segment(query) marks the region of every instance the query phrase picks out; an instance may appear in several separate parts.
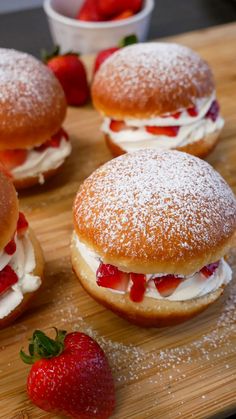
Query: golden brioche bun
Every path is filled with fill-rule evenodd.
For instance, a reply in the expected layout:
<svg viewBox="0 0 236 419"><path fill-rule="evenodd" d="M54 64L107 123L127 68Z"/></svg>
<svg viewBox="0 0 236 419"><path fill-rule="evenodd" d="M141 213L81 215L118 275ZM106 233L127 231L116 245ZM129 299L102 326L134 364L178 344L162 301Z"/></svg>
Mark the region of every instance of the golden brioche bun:
<svg viewBox="0 0 236 419"><path fill-rule="evenodd" d="M219 174L207 163L191 155L177 151L158 152L149 148L121 156L107 163L98 169L82 184L76 197L73 210L75 230L80 240L99 255L104 262L114 265L124 271L140 273L161 273L187 275L199 271L202 267L218 260L226 254L236 228L236 200L230 188Z"/></svg>
<svg viewBox="0 0 236 419"><path fill-rule="evenodd" d="M59 130L65 117L66 111L66 99L62 87L50 69L32 56L24 53L13 50L0 48L0 150L9 149L31 148L44 142Z"/></svg>
<svg viewBox="0 0 236 419"><path fill-rule="evenodd" d="M197 53L186 47L176 44L155 42L157 43L142 43L126 47L116 52L104 62L96 74L92 87L92 97L95 108L104 115L110 116L114 119L119 120L130 117L135 118L148 118L190 107L195 105L197 99L210 96L214 90L214 81L210 67Z"/></svg>
<svg viewBox="0 0 236 419"><path fill-rule="evenodd" d="M0 251L7 245L14 235L16 229L19 211L18 206L18 201L15 189L12 182L9 177L4 174L4 173L0 171Z"/></svg>
<svg viewBox="0 0 236 419"><path fill-rule="evenodd" d="M196 156L201 158L205 157L211 152L212 152L218 142L221 131L222 130L219 130L207 135L203 138L197 141L193 142L181 147L176 147L175 149L179 151L185 152ZM126 151L119 146L118 147L117 143L113 142L110 136L106 134L105 137L106 142L114 157L115 156L116 157L126 153Z"/></svg>
<svg viewBox="0 0 236 419"><path fill-rule="evenodd" d="M213 292L201 297L185 301L178 301L160 300L148 297L144 297L143 301L138 303L131 301L128 293L124 294L119 294L106 288L99 287L96 282L95 274L84 260L79 252L74 239L72 239L71 251L73 268L81 283L85 290L97 301L118 315L135 324L140 326L151 327L160 327L176 325L190 319L203 311L210 305L219 298L223 291L223 286Z"/></svg>
<svg viewBox="0 0 236 419"><path fill-rule="evenodd" d="M24 294L24 297L21 303L7 316L2 319L0 319L0 329L6 327L10 324L26 310L30 304L32 299L37 293L40 288L39 289L33 292L28 293ZM44 260L43 253L40 245L32 230L30 229L29 235L34 248L36 264L33 274L40 277L43 282Z"/></svg>
<svg viewBox="0 0 236 419"><path fill-rule="evenodd" d="M32 176L34 177L30 177L19 179L14 179L13 182L17 190L21 190L27 188L40 184L40 177L38 176ZM55 169L52 169L41 173L45 181L50 178L52 177L60 171L64 164L63 162L62 165Z"/></svg>

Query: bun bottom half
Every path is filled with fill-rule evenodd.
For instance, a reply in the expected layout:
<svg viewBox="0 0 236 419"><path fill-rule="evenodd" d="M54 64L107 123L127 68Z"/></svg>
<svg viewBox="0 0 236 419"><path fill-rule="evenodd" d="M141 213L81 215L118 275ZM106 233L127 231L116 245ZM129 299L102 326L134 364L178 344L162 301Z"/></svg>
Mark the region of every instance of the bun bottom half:
<svg viewBox="0 0 236 419"><path fill-rule="evenodd" d="M25 189L36 185L41 185L41 183L39 181L39 176L32 176L34 177L29 177L18 179L13 179L13 182L16 189L19 190ZM57 174L60 171L64 164L64 161L63 164L57 168L56 169L52 169L45 172L42 172L42 176L43 176L45 181L50 178ZM44 184L43 182L42 186Z"/></svg>
<svg viewBox="0 0 236 419"><path fill-rule="evenodd" d="M98 286L94 278L94 274L91 269L81 256L73 240L72 239L71 254L72 264L74 271L83 287L91 297L121 317L136 325L144 327L160 327L173 326L189 320L199 314L206 309L218 299L223 292L224 285L215 291L201 297L186 301L177 301L159 300L148 297L144 297L143 301L139 303L131 301L128 294L123 295Z"/></svg>
<svg viewBox="0 0 236 419"><path fill-rule="evenodd" d="M198 157L203 158L205 157L212 152L216 145L219 139L219 136L222 130L218 130L214 132L197 141L188 144L184 146L180 147L173 148L173 149L191 154ZM119 146L114 142L113 141L109 135L105 134L105 140L108 147L112 153L114 157L116 157L126 153L126 151Z"/></svg>
<svg viewBox="0 0 236 419"><path fill-rule="evenodd" d="M39 287L36 291L24 294L24 296L22 302L7 316L2 319L0 319L0 329L4 328L11 324L17 318L28 308L32 300L40 289L42 287ZM33 272L35 276L39 276L43 283L44 262L44 258L42 250L40 245L33 231L30 228L30 234L29 232L30 239L34 249L36 265L34 270Z"/></svg>

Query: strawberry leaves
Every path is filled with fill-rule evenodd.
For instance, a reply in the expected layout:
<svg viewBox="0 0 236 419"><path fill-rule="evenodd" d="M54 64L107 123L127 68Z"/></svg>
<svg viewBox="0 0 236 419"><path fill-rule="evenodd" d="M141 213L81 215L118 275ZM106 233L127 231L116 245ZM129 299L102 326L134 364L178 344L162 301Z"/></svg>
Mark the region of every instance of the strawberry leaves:
<svg viewBox="0 0 236 419"><path fill-rule="evenodd" d="M56 332L56 336L54 340L50 338L43 332L39 330L34 330L33 336L30 340L29 347L28 346L29 355L27 354L21 349L20 354L22 361L28 364L34 364L38 360L44 358L49 359L59 355L63 352L64 348L64 340L67 332L62 330L58 330L54 328Z"/></svg>

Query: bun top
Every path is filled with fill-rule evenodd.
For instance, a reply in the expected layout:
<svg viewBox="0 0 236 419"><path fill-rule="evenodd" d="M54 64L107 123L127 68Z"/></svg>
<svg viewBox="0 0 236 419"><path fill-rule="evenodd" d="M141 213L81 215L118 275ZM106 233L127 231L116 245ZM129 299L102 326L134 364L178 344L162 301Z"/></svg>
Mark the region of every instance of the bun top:
<svg viewBox="0 0 236 419"><path fill-rule="evenodd" d="M17 223L18 219L18 201L15 189L12 182L5 174L0 171L0 253L8 243L13 237L16 230Z"/></svg>
<svg viewBox="0 0 236 419"><path fill-rule="evenodd" d="M99 254L105 262L118 266L129 272L146 273L168 273L188 275L200 270L204 266L218 260L224 255L231 240L236 227L236 200L230 188L219 174L207 163L193 156L176 151L159 152L149 149L123 155L112 160L98 169L81 185L74 204L74 224L79 239Z"/></svg>
<svg viewBox="0 0 236 419"><path fill-rule="evenodd" d="M57 79L49 68L33 57L27 54L13 50L0 48L0 149L26 148L43 143L59 130L66 114L66 102L63 90Z"/></svg>
<svg viewBox="0 0 236 419"><path fill-rule="evenodd" d="M196 99L210 96L214 90L214 81L210 67L197 53L182 45L167 43L142 43L126 47L116 52L104 62L96 74L92 88L92 96L95 107L102 113L115 119L122 119L126 117L141 118L148 118L190 107L195 105Z"/></svg>

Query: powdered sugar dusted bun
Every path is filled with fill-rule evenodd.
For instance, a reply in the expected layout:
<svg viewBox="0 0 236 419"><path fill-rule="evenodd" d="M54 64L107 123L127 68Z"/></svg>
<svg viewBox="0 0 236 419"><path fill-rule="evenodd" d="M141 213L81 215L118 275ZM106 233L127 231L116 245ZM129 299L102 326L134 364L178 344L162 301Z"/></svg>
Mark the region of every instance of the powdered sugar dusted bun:
<svg viewBox="0 0 236 419"><path fill-rule="evenodd" d="M15 232L17 223L18 215L18 202L16 192L14 187L10 179L4 174L0 170L0 252L12 238Z"/></svg>
<svg viewBox="0 0 236 419"><path fill-rule="evenodd" d="M230 245L236 226L236 200L230 188L217 172L207 163L187 154L176 151L157 152L151 148L122 156L109 162L94 172L81 186L74 203L74 222L77 235L80 241L97 253L104 263L115 265L122 271L148 274L155 273L189 275L199 271L202 267L218 260L224 256Z"/></svg>
<svg viewBox="0 0 236 419"><path fill-rule="evenodd" d="M96 74L92 88L93 104L103 114L111 116L115 119L123 119L128 117L137 118L148 118L168 113L172 113L180 109L188 108L195 105L197 99L210 96L214 90L213 76L209 65L195 52L184 46L168 43L141 43L121 49L106 60Z"/></svg>
<svg viewBox="0 0 236 419"><path fill-rule="evenodd" d="M43 143L59 130L66 114L66 102L63 90L58 81L51 71L43 64L28 54L8 49L0 49L0 150L22 148L29 148Z"/></svg>

